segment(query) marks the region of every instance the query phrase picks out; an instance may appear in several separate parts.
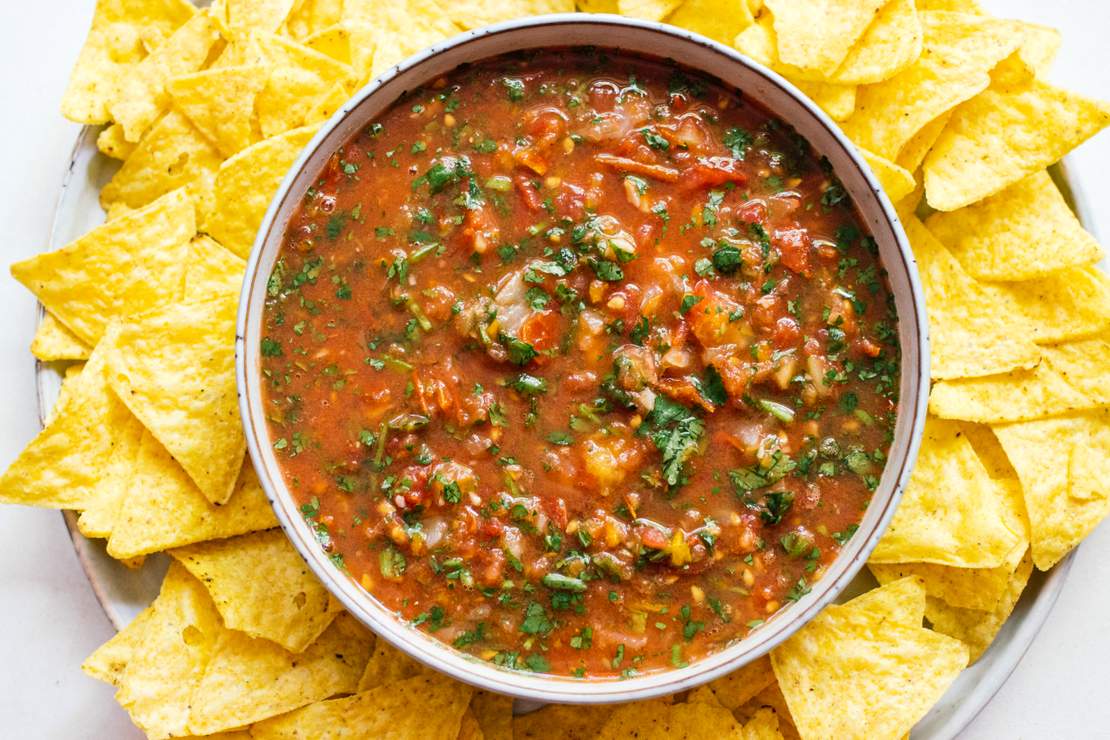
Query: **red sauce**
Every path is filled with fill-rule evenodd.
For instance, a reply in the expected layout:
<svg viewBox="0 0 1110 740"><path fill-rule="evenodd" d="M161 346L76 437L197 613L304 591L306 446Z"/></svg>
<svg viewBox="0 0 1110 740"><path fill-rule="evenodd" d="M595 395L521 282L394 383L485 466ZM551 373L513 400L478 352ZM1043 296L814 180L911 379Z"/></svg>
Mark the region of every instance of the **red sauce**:
<svg viewBox="0 0 1110 740"><path fill-rule="evenodd" d="M813 585L857 526L882 470L895 419L898 366L896 318L874 245L832 172L786 124L717 82L655 60L568 49L471 65L409 95L335 153L291 223L270 286L262 350L271 433L287 482L332 558L383 603L440 640L508 668L583 676L626 676L688 663L745 635Z"/></svg>

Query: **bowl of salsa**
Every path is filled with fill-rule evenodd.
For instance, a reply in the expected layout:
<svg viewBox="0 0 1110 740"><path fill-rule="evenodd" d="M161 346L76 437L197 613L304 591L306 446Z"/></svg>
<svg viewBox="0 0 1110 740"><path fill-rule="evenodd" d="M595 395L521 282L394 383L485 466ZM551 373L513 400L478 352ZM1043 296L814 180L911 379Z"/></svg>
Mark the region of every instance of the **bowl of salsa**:
<svg viewBox="0 0 1110 740"><path fill-rule="evenodd" d="M287 177L268 212L250 261L240 310L237 352L242 415L252 459L284 529L317 575L356 617L410 656L472 684L518 697L563 702L611 702L672 693L711 679L769 651L836 597L855 575L890 519L916 453L928 387L926 325L913 259L892 207L850 143L816 107L777 75L723 46L676 28L606 16L563 15L510 23L465 34L412 58L372 82L326 124Z"/></svg>

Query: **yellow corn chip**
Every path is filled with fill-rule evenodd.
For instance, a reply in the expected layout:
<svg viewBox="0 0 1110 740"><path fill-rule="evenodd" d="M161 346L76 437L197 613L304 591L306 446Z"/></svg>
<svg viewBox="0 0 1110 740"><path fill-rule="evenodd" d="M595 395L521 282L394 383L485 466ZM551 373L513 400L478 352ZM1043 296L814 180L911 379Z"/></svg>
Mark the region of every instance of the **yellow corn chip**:
<svg viewBox="0 0 1110 740"><path fill-rule="evenodd" d="M38 359L46 362L88 359L92 349L69 330L53 314L46 312L38 326L30 348L33 355Z"/></svg>
<svg viewBox="0 0 1110 740"><path fill-rule="evenodd" d="M724 707L701 703L670 704L657 700L651 700L621 705L614 710L596 736L597 740L622 740L633 737L643 740L672 740L679 737L689 740L718 740L723 737L734 736L740 734L740 726L732 714Z"/></svg>
<svg viewBox="0 0 1110 740"><path fill-rule="evenodd" d="M261 722L250 728L253 740L279 740L297 738L313 738L317 740L338 740L348 738L389 738L393 740L452 740L457 737L461 738L460 729L473 688L439 675L414 678L389 686L343 698L318 702L283 716Z"/></svg>
<svg viewBox="0 0 1110 740"><path fill-rule="evenodd" d="M787 740L802 740L791 716L784 697L778 683L776 682L770 685L750 701L734 711L734 715L743 722L751 721L760 711L767 710L773 712L779 721L779 732Z"/></svg>
<svg viewBox="0 0 1110 740"><path fill-rule="evenodd" d="M514 718L513 733L515 740L588 740L596 737L602 727L613 713L616 707L603 705L589 705L577 706L550 704L540 709Z"/></svg>
<svg viewBox="0 0 1110 740"><path fill-rule="evenodd" d="M1102 249L1092 236L1084 230L1046 171L1041 170L1011 185L995 195L958 210L934 213L925 221L928 228L951 250L968 272L979 279L1014 281L1042 277L1061 269L1091 264L1101 259Z"/></svg>
<svg viewBox="0 0 1110 740"><path fill-rule="evenodd" d="M880 588L872 589L847 602L845 606L884 618L902 626L911 627L921 627L925 615L926 601L926 592L917 580L907 577L883 583Z"/></svg>
<svg viewBox="0 0 1110 740"><path fill-rule="evenodd" d="M80 513L77 524L79 530L84 536L92 538L109 538L122 505L130 489L144 431L142 423L129 412L126 417L112 433L112 449L97 481L94 495Z"/></svg>
<svg viewBox="0 0 1110 740"><path fill-rule="evenodd" d="M129 142L138 142L147 130L169 106L170 98L166 90L166 83L173 77L195 71L204 65L212 48L219 38L217 26L206 10L195 15L140 63L122 80L118 94L108 107L113 118L123 129L124 139Z"/></svg>
<svg viewBox="0 0 1110 740"><path fill-rule="evenodd" d="M1016 33L1021 34L1022 40L1018 52L1022 61L1035 72L1038 77L1043 77L1049 70L1056 56L1062 41L1060 33L1054 28L1016 20L1005 21L1012 25Z"/></svg>
<svg viewBox="0 0 1110 740"><path fill-rule="evenodd" d="M1107 373L1105 363L1110 344L1106 339L1095 338L1042 348L1044 360L1033 370L1020 370L1002 375L939 382L931 390L929 405L930 412L940 417L987 423L997 423L1030 420L1110 405L1110 384L1106 383Z"/></svg>
<svg viewBox="0 0 1110 740"><path fill-rule="evenodd" d="M774 16L774 30L778 39L779 55L782 61L808 72L828 75L842 64L852 48L876 18L879 12L889 0L766 0L765 4Z"/></svg>
<svg viewBox="0 0 1110 740"><path fill-rule="evenodd" d="M89 32L71 75L62 103L62 114L71 121L88 124L102 124L110 120L108 105L114 101L123 81L146 54L142 41L144 37L168 36L195 14L196 8L187 0L98 0Z"/></svg>
<svg viewBox="0 0 1110 740"><path fill-rule="evenodd" d="M49 425L70 401L74 394L74 390L81 385L75 381L83 371L86 363L78 363L66 368L55 403L48 412L44 420L44 426Z"/></svg>
<svg viewBox="0 0 1110 740"><path fill-rule="evenodd" d="M216 181L217 209L206 228L216 240L244 259L249 253L262 220L273 196L291 166L315 132L313 128L306 127L263 141L244 150L222 164Z"/></svg>
<svg viewBox="0 0 1110 740"><path fill-rule="evenodd" d="M1007 296L1029 321L1027 330L1034 341L1041 344L1052 344L1100 334L1110 326L1110 276L1095 266L1061 270L1041 279L1015 283L998 283L994 287Z"/></svg>
<svg viewBox="0 0 1110 740"><path fill-rule="evenodd" d="M198 236L192 242L190 248L190 258L185 277L184 302L201 301L219 297L232 297L237 300L241 289L246 266L242 259L207 236Z"/></svg>
<svg viewBox="0 0 1110 740"><path fill-rule="evenodd" d="M980 283L965 272L960 264L916 217L907 217L903 224L918 263L930 326L931 374L937 380L997 374L1019 368L1030 368L1036 365L1042 353L1026 330L1026 320L1008 294L991 286Z"/></svg>
<svg viewBox="0 0 1110 740"><path fill-rule="evenodd" d="M774 669L794 723L803 737L826 738L857 737L865 727L867 736L896 738L905 734L932 707L968 662L968 651L962 642L920 627L905 626L883 614L850 604L829 607L771 654Z"/></svg>
<svg viewBox="0 0 1110 740"><path fill-rule="evenodd" d="M998 76L989 88L959 108L924 161L924 176L927 202L939 211L951 211L982 200L1059 160L1065 154L1110 124L1110 106L1051 86L1027 74Z"/></svg>
<svg viewBox="0 0 1110 740"><path fill-rule="evenodd" d="M860 150L867 163L870 167L892 203L897 203L914 191L916 184L912 173L896 164L886 159L865 150Z"/></svg>
<svg viewBox="0 0 1110 740"><path fill-rule="evenodd" d="M713 692L720 704L730 710L734 710L746 703L775 681L769 657L764 656L743 666L737 670L711 682L707 685Z"/></svg>
<svg viewBox="0 0 1110 740"><path fill-rule="evenodd" d="M252 638L235 630L221 630L213 655L199 684L193 692L189 731L200 736L243 726L288 712L335 695L353 692L370 643L366 631L347 614L341 614L316 641L301 653L291 653L267 640ZM470 689L464 689L466 696L461 702L464 709Z"/></svg>
<svg viewBox="0 0 1110 740"><path fill-rule="evenodd" d="M578 9L583 12L598 13L608 13L615 14L619 13L618 3L617 0L578 0L577 5Z"/></svg>
<svg viewBox="0 0 1110 740"><path fill-rule="evenodd" d="M661 21L679 6L682 0L617 0L618 11L621 15L653 21Z"/></svg>
<svg viewBox="0 0 1110 740"><path fill-rule="evenodd" d="M470 709L479 725L485 740L513 740L513 698L480 690L475 692L470 705Z"/></svg>
<svg viewBox="0 0 1110 740"><path fill-rule="evenodd" d="M335 114L351 97L343 83L336 83L328 94L319 99L315 105L306 115L306 122L308 126L318 126Z"/></svg>
<svg viewBox="0 0 1110 740"><path fill-rule="evenodd" d="M170 553L205 585L228 628L241 631L252 637L266 638L295 653L302 651L328 627L340 609L339 605L316 578L281 530L269 530L230 539L201 543L176 550Z"/></svg>
<svg viewBox="0 0 1110 740"><path fill-rule="evenodd" d="M779 728L779 718L775 711L767 706L759 709L744 725L739 736L741 740L780 740L784 737Z"/></svg>
<svg viewBox="0 0 1110 740"><path fill-rule="evenodd" d="M359 679L357 689L361 692L381 686L386 686L411 677L430 674L431 670L418 661L412 659L383 639L378 639Z"/></svg>
<svg viewBox="0 0 1110 740"><path fill-rule="evenodd" d="M310 36L327 28L340 24L343 18L343 0L302 0L296 3L285 23L285 27L288 35L297 40L301 41Z"/></svg>
<svg viewBox="0 0 1110 740"><path fill-rule="evenodd" d="M319 99L327 95L336 82L349 83L355 78L354 70L349 66L293 41L269 34L255 34L254 37L271 71L268 81L257 97L256 105L262 137L269 138L304 125L309 112Z"/></svg>
<svg viewBox="0 0 1110 740"><path fill-rule="evenodd" d="M352 63L357 71L361 84L415 53L463 30L450 20L434 0L376 0L369 3L348 3L344 5L344 21L351 32Z"/></svg>
<svg viewBox="0 0 1110 740"><path fill-rule="evenodd" d="M857 87L799 80L794 82L804 94L809 97L835 121L846 121L852 116L856 108L857 94Z"/></svg>
<svg viewBox="0 0 1110 740"><path fill-rule="evenodd" d="M320 30L302 40L305 47L331 58L338 62L347 65L351 65L350 32L345 26L338 24Z"/></svg>
<svg viewBox="0 0 1110 740"><path fill-rule="evenodd" d="M198 131L181 112L172 110L150 129L110 182L100 192L101 205L108 210L121 203L131 208L141 208L172 191L184 187L194 201L198 223L202 224L212 209L213 186L221 158L219 153L203 134Z"/></svg>
<svg viewBox="0 0 1110 740"><path fill-rule="evenodd" d="M107 642L102 645L81 664L82 671L91 677L118 687L123 673L134 654L143 647L143 631L153 616L154 608L153 604L139 613L126 627L118 632Z"/></svg>
<svg viewBox="0 0 1110 740"><path fill-rule="evenodd" d="M195 232L194 208L184 192L177 190L140 211L124 216L95 229L60 249L12 265L11 274L33 292L47 309L81 340L90 345L96 344L112 319L148 310L177 299L181 293L187 244Z"/></svg>
<svg viewBox="0 0 1110 740"><path fill-rule="evenodd" d="M933 630L964 642L969 647L971 663L977 661L992 642L1012 612L1027 584L1033 568L1032 558L1027 554L1007 581L1002 595L992 607L982 610L954 607L939 599L929 598L926 608L926 616Z"/></svg>
<svg viewBox="0 0 1110 740"><path fill-rule="evenodd" d="M738 34L745 28L754 23L754 18L745 0L686 0L668 17L666 22L705 35L725 45L731 45Z"/></svg>
<svg viewBox="0 0 1110 740"><path fill-rule="evenodd" d="M985 14L977 0L917 0L917 6L919 11L944 11L970 14L973 15L981 15Z"/></svg>
<svg viewBox="0 0 1110 740"><path fill-rule="evenodd" d="M904 563L923 562L969 568L991 568L1000 566L1022 538L1022 533L1011 530L1012 522L1007 520L1002 490L990 477L957 423L930 417L927 422L917 463L893 520L873 552L870 560L876 563Z"/></svg>
<svg viewBox="0 0 1110 740"><path fill-rule="evenodd" d="M275 32L283 25L293 7L295 0L225 0L226 18L226 27L233 37L244 36L252 31Z"/></svg>
<svg viewBox="0 0 1110 740"><path fill-rule="evenodd" d="M265 495L249 462L245 463L235 490L228 502L221 506L210 504L185 472L149 432L144 432L135 466L132 483L116 517L108 544L108 554L117 559L126 559L208 540L229 537L274 527L277 523Z"/></svg>
<svg viewBox="0 0 1110 740"><path fill-rule="evenodd" d="M467 30L527 16L575 12L574 0L505 0L501 2L492 3L481 0L452 0L443 3L449 18L464 30Z"/></svg>
<svg viewBox="0 0 1110 740"><path fill-rule="evenodd" d="M202 585L178 565L172 563L148 617L128 629L137 628L132 651L119 677L118 701L130 715L133 722L152 738L164 738L186 734L192 693L211 659L220 634L224 632L218 615Z"/></svg>
<svg viewBox="0 0 1110 740"><path fill-rule="evenodd" d="M898 154L896 164L910 172L916 172L928 152L932 147L952 115L952 110L942 114L925 125L904 144ZM924 194L924 189L921 185L922 195Z"/></svg>
<svg viewBox="0 0 1110 740"><path fill-rule="evenodd" d="M454 740L484 740L484 735L479 724L469 708L462 715L461 722Z"/></svg>
<svg viewBox="0 0 1110 740"><path fill-rule="evenodd" d="M104 128L97 136L97 146L99 151L108 157L125 161L134 151L137 145L124 139L124 128L119 124L113 124Z"/></svg>
<svg viewBox="0 0 1110 740"><path fill-rule="evenodd" d="M259 140L261 135L255 131L254 116L254 102L268 80L268 70L261 64L219 67L176 77L169 81L167 89L176 107L190 120L192 124L214 144L223 157L230 157Z"/></svg>
<svg viewBox="0 0 1110 740"><path fill-rule="evenodd" d="M243 459L246 444L240 427L234 370L235 296L223 296L212 300L176 304L146 314L134 321L112 325L106 335L110 381L119 396L186 471L211 503L222 504L231 496Z"/></svg>
<svg viewBox="0 0 1110 740"><path fill-rule="evenodd" d="M880 10L861 38L851 49L835 72L827 77L828 82L844 85L874 84L890 78L912 64L920 57L923 46L923 32L913 0L890 0Z"/></svg>
<svg viewBox="0 0 1110 740"><path fill-rule="evenodd" d="M919 13L924 32L923 50L918 60L894 77L877 84L864 87L859 93L856 113L844 124L844 130L857 145L896 162L904 146L928 124L957 105L981 92L990 84L989 71L1016 49L1019 41L1008 28L991 20L962 14ZM898 163L913 171L905 162Z"/></svg>

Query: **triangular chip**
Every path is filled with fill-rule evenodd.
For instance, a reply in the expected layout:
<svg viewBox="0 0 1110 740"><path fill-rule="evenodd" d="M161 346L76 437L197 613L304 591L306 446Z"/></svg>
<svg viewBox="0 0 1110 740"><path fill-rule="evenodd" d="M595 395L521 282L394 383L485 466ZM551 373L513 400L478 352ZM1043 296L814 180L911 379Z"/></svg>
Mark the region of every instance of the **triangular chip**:
<svg viewBox="0 0 1110 740"><path fill-rule="evenodd" d="M319 99L316 104L306 115L306 125L311 126L318 126L335 114L351 97L343 83L336 83L329 93Z"/></svg>
<svg viewBox="0 0 1110 740"><path fill-rule="evenodd" d="M893 76L913 63L920 57L923 46L923 30L916 11L914 0L890 0L880 10L857 43L853 46L839 67L826 81L843 85L857 85L878 83Z"/></svg>
<svg viewBox="0 0 1110 740"><path fill-rule="evenodd" d="M1103 252L1098 243L1081 225L1046 171L1041 170L1020 180L994 195L969 206L949 212L936 212L927 219L926 225L954 254L968 272L979 279L1014 281L1042 277L1061 269L1092 264L1101 259Z"/></svg>
<svg viewBox="0 0 1110 740"><path fill-rule="evenodd" d="M339 605L314 575L281 530L270 530L228 539L206 542L176 550L170 553L205 585L228 628L273 641L292 652L301 652L328 627L339 610Z"/></svg>
<svg viewBox="0 0 1110 740"><path fill-rule="evenodd" d="M680 737L686 740L716 740L740 734L740 725L727 708L701 703L669 704L658 699L620 705L612 713L595 737L599 740L623 740L628 737L640 740L671 740Z"/></svg>
<svg viewBox="0 0 1110 740"><path fill-rule="evenodd" d="M880 616L902 626L911 627L920 627L925 614L926 602L926 592L916 579L907 577L884 583L880 588L872 589L849 601L844 605L854 609L868 612L873 615Z"/></svg>
<svg viewBox="0 0 1110 740"><path fill-rule="evenodd" d="M957 110L923 163L927 202L939 211L951 211L977 202L996 193L1059 160L1067 153L1110 124L1110 106L1054 87L1037 79L1031 74L998 76L990 87Z"/></svg>
<svg viewBox="0 0 1110 740"><path fill-rule="evenodd" d="M653 21L661 21L681 4L682 0L618 0L617 4L619 13L625 16Z"/></svg>
<svg viewBox="0 0 1110 740"><path fill-rule="evenodd" d="M1090 266L1060 270L1040 279L1011 283L999 283L992 286L1005 295L1026 319L1030 338L1040 344L1053 344L1101 334L1110 326L1110 275L1097 267Z"/></svg>
<svg viewBox="0 0 1110 740"><path fill-rule="evenodd" d="M226 24L229 31L234 37L246 35L252 31L275 32L282 26L297 0L225 0Z"/></svg>
<svg viewBox="0 0 1110 740"><path fill-rule="evenodd" d="M865 150L859 150L892 203L897 203L914 191L916 184L913 174L891 161Z"/></svg>
<svg viewBox="0 0 1110 740"><path fill-rule="evenodd" d="M513 735L515 740L579 740L587 738L594 738L613 712L615 707L604 705L586 705L578 706L550 704L537 710L515 717L513 724Z"/></svg>
<svg viewBox="0 0 1110 740"><path fill-rule="evenodd" d="M739 669L706 684L713 692L721 705L731 710L738 708L749 701L767 687L774 682L774 676L769 658L765 656L748 663Z"/></svg>
<svg viewBox="0 0 1110 740"><path fill-rule="evenodd" d="M364 691L381 686L387 686L401 680L430 673L431 669L392 646L387 640L378 639L359 679L357 690Z"/></svg>
<svg viewBox="0 0 1110 740"><path fill-rule="evenodd" d="M460 27L449 19L435 0L374 0L374 2L346 3L344 7L344 20L352 35L350 40L352 63L363 83L413 54L461 31ZM672 7L679 0L673 0Z"/></svg>
<svg viewBox="0 0 1110 740"><path fill-rule="evenodd" d="M947 111L926 124L904 144L898 154L896 164L909 172L916 172L927 154L939 137L952 114L952 111ZM924 193L924 186L920 186L922 198Z"/></svg>
<svg viewBox="0 0 1110 740"><path fill-rule="evenodd" d="M52 314L46 312L38 326L30 348L33 355L38 359L46 362L80 360L87 360L91 352L91 348L75 335Z"/></svg>
<svg viewBox="0 0 1110 740"><path fill-rule="evenodd" d="M735 2L728 0L685 0L667 19L667 23L700 33L726 45L731 45L736 36L745 28L754 23L754 18L746 0Z"/></svg>
<svg viewBox="0 0 1110 740"><path fill-rule="evenodd" d="M146 625L153 618L154 608L152 604L139 613L128 625L118 632L107 642L98 647L81 665L82 671L91 677L118 687L125 669L132 658L143 646L143 635Z"/></svg>
<svg viewBox="0 0 1110 740"><path fill-rule="evenodd" d="M71 121L88 124L103 124L110 120L108 106L114 99L123 81L146 55L143 38L167 37L196 13L195 6L187 0L99 0L96 4L91 27L71 75L61 106L63 115Z"/></svg>
<svg viewBox="0 0 1110 740"><path fill-rule="evenodd" d="M107 210L120 203L132 208L141 208L163 195L179 188L185 188L194 201L198 222L202 225L213 206L213 187L216 173L222 158L213 145L179 111L171 110L147 132L135 150L100 193L101 205Z"/></svg>
<svg viewBox="0 0 1110 740"><path fill-rule="evenodd" d="M870 560L877 563L925 562L960 567L993 568L1001 565L1022 538L1022 533L1013 531L1006 515L1002 490L991 478L957 423L930 417L927 421L918 460L893 520L873 552Z"/></svg>
<svg viewBox="0 0 1110 740"><path fill-rule="evenodd" d="M782 61L812 73L829 75L843 63L852 47L866 31L889 0L765 0L765 4L774 16L774 27L779 45L779 55Z"/></svg>
<svg viewBox="0 0 1110 740"><path fill-rule="evenodd" d="M175 105L193 124L198 130L213 142L223 157L230 157L259 140L261 135L254 130L254 102L268 80L268 70L262 65L247 65L219 67L173 78L166 87Z"/></svg>
<svg viewBox="0 0 1110 740"><path fill-rule="evenodd" d="M281 740L298 738L313 738L317 740L339 740L349 738L394 738L398 740L422 738L452 740L460 736L460 729L473 688L438 675L415 678L348 697L319 702L282 716L256 724L250 729L253 740Z"/></svg>
<svg viewBox="0 0 1110 740"><path fill-rule="evenodd" d="M183 191L176 191L153 203L148 207L105 224L56 251L42 254L12 265L11 274L33 292L47 309L80 339L91 347L99 341L110 321L152 309L179 298L182 288L187 247L196 230L192 203Z"/></svg>
<svg viewBox="0 0 1110 740"><path fill-rule="evenodd" d="M104 128L97 136L97 148L103 155L120 160L126 160L133 152L137 145L124 139L124 128L119 124L113 124Z"/></svg>
<svg viewBox="0 0 1110 740"><path fill-rule="evenodd" d="M344 0L302 0L297 2L286 20L285 27L288 35L300 41L318 32L341 23L343 16Z"/></svg>
<svg viewBox="0 0 1110 740"><path fill-rule="evenodd" d="M301 653L290 653L271 641L253 638L235 630L224 630L220 633L212 659L191 698L192 706L189 728L193 734L204 735L253 723L341 694L353 692L370 644L366 631L349 615L341 614L316 641Z"/></svg>
<svg viewBox="0 0 1110 740"><path fill-rule="evenodd" d="M351 61L350 32L347 27L341 24L337 24L330 27L322 29L302 40L304 46L333 59L341 64L350 65Z"/></svg>
<svg viewBox="0 0 1110 740"><path fill-rule="evenodd" d="M308 112L315 107L317 101L328 94L335 82L352 83L355 77L354 70L349 66L291 40L268 34L255 34L254 38L258 44L264 59L271 71L267 83L257 97L256 106L262 138L270 138L306 124Z"/></svg>
<svg viewBox="0 0 1110 740"><path fill-rule="evenodd" d="M473 714L481 729L485 740L513 740L513 698L507 696L479 690L475 692L470 705L470 710Z"/></svg>
<svg viewBox="0 0 1110 740"><path fill-rule="evenodd" d="M118 559L125 559L208 540L233 536L274 527L277 523L267 499L249 462L245 463L235 490L229 500L221 506L211 504L164 448L149 432L144 432L131 486L113 525L107 553Z"/></svg>
<svg viewBox="0 0 1110 740"><path fill-rule="evenodd" d="M769 707L765 707L756 711L754 715L745 723L741 730L740 740L781 740L785 737L780 730L780 722L777 713Z"/></svg>
<svg viewBox="0 0 1110 740"><path fill-rule="evenodd" d="M315 132L314 128L305 127L263 141L244 150L222 164L216 181L217 209L206 229L223 245L244 258L250 253L257 231L275 193L291 166Z"/></svg>
<svg viewBox="0 0 1110 740"><path fill-rule="evenodd" d="M216 24L207 11L202 10L179 28L170 37L134 68L123 80L116 98L108 107L113 120L123 128L124 139L129 142L138 142L146 131L169 107L170 99L165 84L173 77L195 71L204 65L212 48L219 39L219 32Z"/></svg>
<svg viewBox="0 0 1110 740"><path fill-rule="evenodd" d="M133 482L133 476L145 429L140 421L129 413L126 419L113 432L111 452L95 487L95 495L81 511L77 524L79 530L84 536L92 538L110 538L113 527Z"/></svg>
<svg viewBox="0 0 1110 740"><path fill-rule="evenodd" d="M1026 329L1026 321L1008 295L1001 291L980 283L965 272L958 262L918 219L909 216L903 223L918 263L929 321L932 377L937 380L998 374L1019 368L1032 368L1042 355Z"/></svg>
<svg viewBox="0 0 1110 740"><path fill-rule="evenodd" d="M240 423L234 368L234 343L237 296L225 295L211 300L176 304L145 314L133 321L113 325L104 337L109 351L110 383L125 403L183 467L211 503L227 502L238 476L246 447Z"/></svg>
<svg viewBox="0 0 1110 740"><path fill-rule="evenodd" d="M237 298L241 290L246 266L246 262L208 236L198 236L191 242L190 257L185 278L184 301L188 302L201 301L213 298L233 296Z"/></svg>

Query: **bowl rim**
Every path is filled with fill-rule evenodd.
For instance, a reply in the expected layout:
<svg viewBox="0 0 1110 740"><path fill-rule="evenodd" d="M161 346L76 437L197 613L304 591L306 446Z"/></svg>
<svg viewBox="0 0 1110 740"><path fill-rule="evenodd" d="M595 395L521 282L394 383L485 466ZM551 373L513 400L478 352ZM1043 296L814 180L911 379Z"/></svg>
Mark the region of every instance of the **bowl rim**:
<svg viewBox="0 0 1110 740"><path fill-rule="evenodd" d="M780 75L731 48L696 33L665 24L606 14L564 13L518 19L472 30L438 43L393 66L366 84L320 128L292 165L270 203L249 256L237 316L235 348L239 410L251 462L282 529L315 575L352 615L383 639L415 660L475 687L527 700L579 704L615 703L652 698L693 688L758 659L790 637L837 597L859 572L891 520L916 461L925 421L929 386L929 329L916 261L896 211L856 147L820 108ZM267 424L262 412L258 346L260 338L250 327L260 327L268 275L259 273L266 255L280 250L286 222L278 223L278 215L307 166L348 117L402 74L426 65L444 53L493 38L549 26L595 25L618 32L660 35L665 43L695 44L757 76L802 107L826 132L838 155L865 182L893 242L910 295L902 296L912 315L898 314L901 353L900 394L896 435L880 481L863 517L877 505L882 506L874 527L864 538L852 537L808 595L778 611L758 630L681 668L658 670L625 679L534 674L502 668L464 653L412 627L331 563L309 530L273 456ZM681 59L680 64L717 79L713 72ZM386 101L384 111L413 87L409 85ZM469 62L505 54L505 50L476 54ZM767 105L772 114L793 126L797 122ZM882 258L885 272L893 274L888 254ZM348 137L349 133L327 148L328 155ZM633 55L614 40L613 51Z"/></svg>

